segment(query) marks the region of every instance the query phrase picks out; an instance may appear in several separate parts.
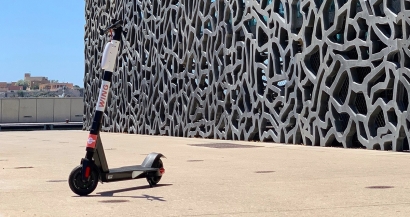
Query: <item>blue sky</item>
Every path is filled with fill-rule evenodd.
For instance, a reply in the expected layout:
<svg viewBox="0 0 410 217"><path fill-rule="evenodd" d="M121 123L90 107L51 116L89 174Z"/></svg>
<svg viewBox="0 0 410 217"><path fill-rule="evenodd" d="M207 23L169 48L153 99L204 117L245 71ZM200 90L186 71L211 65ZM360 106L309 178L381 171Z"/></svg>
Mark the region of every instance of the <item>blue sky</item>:
<svg viewBox="0 0 410 217"><path fill-rule="evenodd" d="M37 1L29 0L18 1L8 0L1 1L0 24L1 29L0 38L1 47L0 56L0 81L5 81L7 82L16 81L24 77L24 73L28 72L35 76L43 76L47 77L51 80L58 80L61 82L69 82L83 87L84 65L84 27L85 23L84 16L85 0L69 0L65 1L53 0L41 0Z"/></svg>

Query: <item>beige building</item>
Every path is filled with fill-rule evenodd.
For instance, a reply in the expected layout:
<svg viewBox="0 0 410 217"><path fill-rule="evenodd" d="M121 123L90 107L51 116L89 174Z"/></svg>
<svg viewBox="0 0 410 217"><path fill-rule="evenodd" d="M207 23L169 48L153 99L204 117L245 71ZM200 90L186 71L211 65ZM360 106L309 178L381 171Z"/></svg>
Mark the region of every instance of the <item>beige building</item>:
<svg viewBox="0 0 410 217"><path fill-rule="evenodd" d="M50 82L47 77L31 77L31 74L29 73L25 73L24 76L24 80L28 81L29 83L29 88L32 89L37 86L40 87L41 84L46 84L50 83Z"/></svg>
<svg viewBox="0 0 410 217"><path fill-rule="evenodd" d="M64 87L66 87L68 89L73 89L73 83L49 83L45 84L40 84L39 87L40 90L48 90L52 91L60 89Z"/></svg>

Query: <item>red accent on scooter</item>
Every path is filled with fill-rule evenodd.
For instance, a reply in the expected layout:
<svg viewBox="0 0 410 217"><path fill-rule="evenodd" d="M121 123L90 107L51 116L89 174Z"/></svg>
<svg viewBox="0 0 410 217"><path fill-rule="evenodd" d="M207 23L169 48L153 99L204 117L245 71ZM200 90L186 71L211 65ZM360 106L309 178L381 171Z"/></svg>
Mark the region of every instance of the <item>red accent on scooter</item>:
<svg viewBox="0 0 410 217"><path fill-rule="evenodd" d="M90 167L87 167L85 171L85 177L88 178L90 174Z"/></svg>
<svg viewBox="0 0 410 217"><path fill-rule="evenodd" d="M95 148L96 146L97 135L89 134L89 136L87 140L87 144L86 147L89 148Z"/></svg>
<svg viewBox="0 0 410 217"><path fill-rule="evenodd" d="M165 169L164 168L160 168L159 171L161 174L161 175L165 173Z"/></svg>

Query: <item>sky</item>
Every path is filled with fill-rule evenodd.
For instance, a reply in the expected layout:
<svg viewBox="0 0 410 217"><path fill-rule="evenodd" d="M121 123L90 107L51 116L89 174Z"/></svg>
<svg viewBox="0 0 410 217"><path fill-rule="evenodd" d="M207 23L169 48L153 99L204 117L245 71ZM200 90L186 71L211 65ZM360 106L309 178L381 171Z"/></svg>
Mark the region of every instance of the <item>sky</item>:
<svg viewBox="0 0 410 217"><path fill-rule="evenodd" d="M56 0L38 0L40 1L28 0L17 1L9 0L1 0L0 19L0 25L1 29L0 36L1 49L0 54L0 82L10 82L19 80L24 78L24 73L31 73L31 76L41 76L48 77L49 80L57 80L60 82L68 82L83 87L84 67L84 30L85 20L84 16L85 4L85 0L68 0L64 1Z"/></svg>

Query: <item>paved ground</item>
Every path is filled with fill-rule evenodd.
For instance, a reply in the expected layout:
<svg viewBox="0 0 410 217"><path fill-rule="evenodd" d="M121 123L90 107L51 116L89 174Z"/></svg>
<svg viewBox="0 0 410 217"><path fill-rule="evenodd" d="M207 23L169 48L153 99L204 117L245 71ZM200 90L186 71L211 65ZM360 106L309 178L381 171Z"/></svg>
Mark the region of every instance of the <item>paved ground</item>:
<svg viewBox="0 0 410 217"><path fill-rule="evenodd" d="M81 131L32 131L30 132L0 132L0 216L91 216L95 215L104 216L239 216L362 216L407 216L410 211L410 187L409 154L377 151L281 145L266 143L237 142L152 136L102 133L102 137L105 147L109 165L114 167L141 163L147 153L154 152L161 152L168 158L164 160L166 172L158 187L148 189L146 181L142 179L115 183L100 184L89 197L77 197L70 190L66 180L71 170L79 164L80 158L84 155L87 132ZM218 142L251 145L261 145L265 147L220 149L204 147L195 147L187 144L204 144ZM370 186L385 186L385 188L367 188Z"/></svg>

